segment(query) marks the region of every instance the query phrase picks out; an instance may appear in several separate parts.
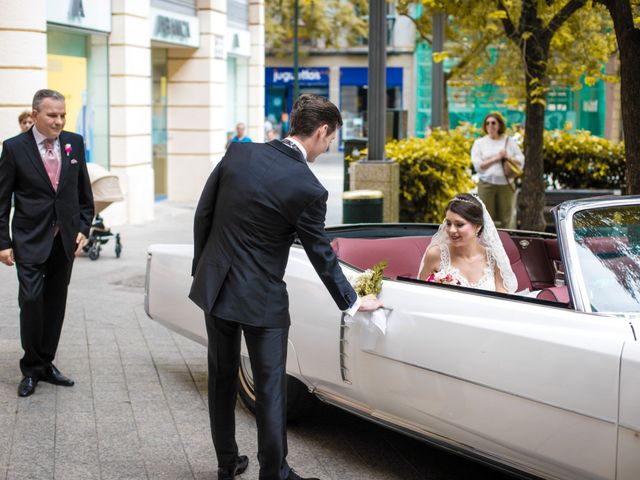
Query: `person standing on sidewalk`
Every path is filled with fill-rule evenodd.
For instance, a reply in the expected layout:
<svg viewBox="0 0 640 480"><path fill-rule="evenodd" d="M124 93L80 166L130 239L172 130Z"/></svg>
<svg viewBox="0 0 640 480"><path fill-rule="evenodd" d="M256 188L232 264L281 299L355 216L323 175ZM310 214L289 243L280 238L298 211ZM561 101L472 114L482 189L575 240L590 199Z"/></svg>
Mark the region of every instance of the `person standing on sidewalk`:
<svg viewBox="0 0 640 480"><path fill-rule="evenodd" d="M523 168L524 164L524 156L517 144L506 132L506 124L502 115L497 112L492 112L485 117L481 129L486 135L474 141L471 153L471 160L476 171L479 175L478 194L497 226L504 228L514 228L513 222L515 207L515 189L510 185L507 176L509 169L507 161L512 162Z"/></svg>
<svg viewBox="0 0 640 480"><path fill-rule="evenodd" d="M195 213L194 236L193 284L189 296L204 311L208 337L209 409L213 442L218 457L218 480L231 480L246 470L248 462L247 456L239 456L235 436L235 405L237 396L241 332L245 337L254 376L258 438L258 456L261 480L297 480L301 478L287 464L286 413L286 363L289 325L288 296L283 279L291 245L297 235L317 272L339 309L349 312L375 310L383 305L374 296L358 297L342 272L324 229L328 193L306 164L326 151L342 124L341 115L336 106L323 97L306 93L296 101L291 117L290 138L264 143L233 143L206 183Z"/></svg>
<svg viewBox="0 0 640 480"><path fill-rule="evenodd" d="M8 266L16 265L19 287L18 299L20 310L21 339L24 355L19 362L23 377L18 388L18 395L24 397L33 394L39 380L57 385L72 386L74 382L62 374L53 364L61 332L65 311L68 285L70 280L74 256L80 252L89 232L94 213L93 198L85 161L83 137L63 130L66 114L64 96L58 92L44 89L37 91L33 99L33 128L5 142L0 161L0 261ZM9 235L9 222L12 194L15 199L15 210Z"/></svg>

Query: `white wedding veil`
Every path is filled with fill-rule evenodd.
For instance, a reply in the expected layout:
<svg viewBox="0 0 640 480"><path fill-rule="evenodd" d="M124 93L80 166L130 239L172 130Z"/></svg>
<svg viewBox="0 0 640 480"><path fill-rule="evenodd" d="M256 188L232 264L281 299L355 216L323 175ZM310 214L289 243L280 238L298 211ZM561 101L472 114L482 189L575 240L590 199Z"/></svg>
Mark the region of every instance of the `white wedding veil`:
<svg viewBox="0 0 640 480"><path fill-rule="evenodd" d="M482 207L483 215L483 227L479 238L479 243L489 251L495 260L503 280L503 286L508 293L514 293L517 289L517 279L511 267L511 265L494 223L485 205L477 195L473 195ZM427 251L434 246L439 246L443 244L448 244L449 238L445 228L447 221L443 221L435 235L433 236ZM426 250L419 267L423 268L426 255ZM470 202L470 200L454 197L454 200L461 201Z"/></svg>

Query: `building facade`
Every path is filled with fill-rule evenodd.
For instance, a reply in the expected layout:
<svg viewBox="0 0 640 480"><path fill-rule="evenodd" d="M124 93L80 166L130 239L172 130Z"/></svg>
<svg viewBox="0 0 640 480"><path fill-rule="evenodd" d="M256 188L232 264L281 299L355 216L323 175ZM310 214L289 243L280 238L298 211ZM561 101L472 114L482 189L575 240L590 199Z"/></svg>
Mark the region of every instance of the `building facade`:
<svg viewBox="0 0 640 480"><path fill-rule="evenodd" d="M237 118L246 123L253 139L262 140L264 76L264 0L32 0L2 0L3 12L0 21L0 138L8 138L18 133L17 119L20 112L31 109L31 100L35 91L42 88L57 89L66 96L67 129L84 135L88 160L109 169L119 176L126 201L109 206L104 215L114 223L141 223L152 218L154 201L158 199L191 202L196 200L211 170L223 155L228 134Z"/></svg>
<svg viewBox="0 0 640 480"><path fill-rule="evenodd" d="M340 132L340 139L366 137L366 122L368 79L368 45L363 45L330 50L321 46L301 47L299 78L300 93L315 93L327 97L341 109L344 125ZM414 58L415 40L415 30L410 19L396 15L392 5L388 17L386 78L387 82L387 109L408 112L402 130L409 135L415 135L415 62ZM267 52L265 75L265 116L275 128L277 136L284 137L288 129L288 116L294 100L293 95L294 78L291 57L278 57ZM334 142L332 149L337 150L342 142Z"/></svg>

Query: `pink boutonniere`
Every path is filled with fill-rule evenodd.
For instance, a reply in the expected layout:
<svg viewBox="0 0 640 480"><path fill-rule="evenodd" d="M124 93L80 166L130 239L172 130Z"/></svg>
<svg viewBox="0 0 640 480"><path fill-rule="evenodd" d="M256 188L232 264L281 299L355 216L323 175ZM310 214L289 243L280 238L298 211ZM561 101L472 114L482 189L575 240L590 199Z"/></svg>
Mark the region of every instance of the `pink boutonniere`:
<svg viewBox="0 0 640 480"><path fill-rule="evenodd" d="M71 154L72 150L72 148L70 144L68 143L64 145L64 150L67 156L69 156Z"/></svg>

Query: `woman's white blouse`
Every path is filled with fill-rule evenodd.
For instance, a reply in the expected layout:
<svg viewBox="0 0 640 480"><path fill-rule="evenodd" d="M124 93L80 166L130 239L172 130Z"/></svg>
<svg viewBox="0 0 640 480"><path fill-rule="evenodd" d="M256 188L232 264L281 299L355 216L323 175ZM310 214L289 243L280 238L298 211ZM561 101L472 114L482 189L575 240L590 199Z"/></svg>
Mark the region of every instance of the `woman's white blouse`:
<svg viewBox="0 0 640 480"><path fill-rule="evenodd" d="M479 179L487 183L498 185L505 185L508 183L503 171L502 162L496 162L482 172L479 167L481 162L490 157L497 155L502 149L506 149L508 156L518 161L524 166L524 156L517 144L511 137L504 136L500 139L496 140L491 139L488 134L474 141L471 153L471 159L474 167L479 176Z"/></svg>

